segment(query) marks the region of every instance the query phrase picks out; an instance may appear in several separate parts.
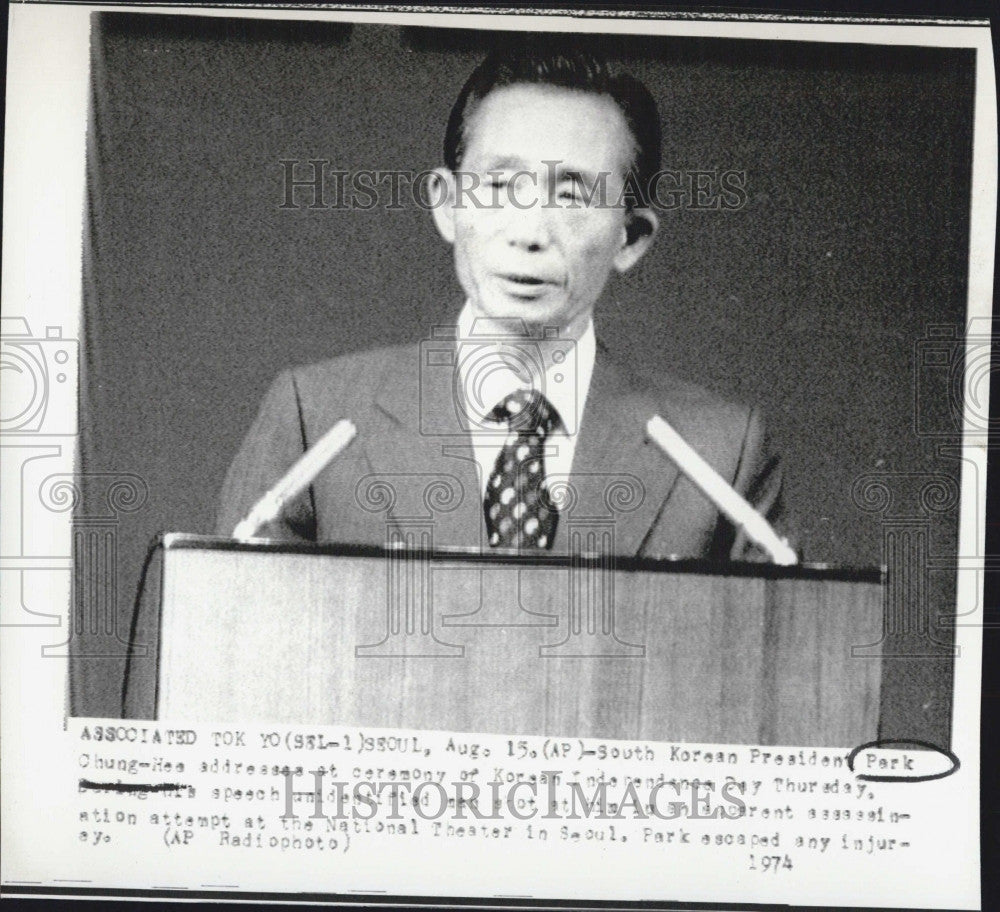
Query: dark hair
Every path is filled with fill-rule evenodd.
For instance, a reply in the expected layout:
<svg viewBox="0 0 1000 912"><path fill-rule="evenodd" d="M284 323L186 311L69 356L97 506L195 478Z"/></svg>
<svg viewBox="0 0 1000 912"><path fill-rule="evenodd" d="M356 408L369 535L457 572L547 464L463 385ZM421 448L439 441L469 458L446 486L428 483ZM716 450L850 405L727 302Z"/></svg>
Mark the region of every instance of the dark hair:
<svg viewBox="0 0 1000 912"><path fill-rule="evenodd" d="M497 45L472 73L460 92L449 117L444 140L444 162L453 172L459 168L465 150L466 122L485 97L495 89L516 84L548 85L608 96L617 104L633 137L635 148L631 171L637 183L634 189L642 205L649 205L648 188L660 166L661 150L660 121L655 101L645 85L621 66L592 52L569 46L565 38L555 36L533 37Z"/></svg>

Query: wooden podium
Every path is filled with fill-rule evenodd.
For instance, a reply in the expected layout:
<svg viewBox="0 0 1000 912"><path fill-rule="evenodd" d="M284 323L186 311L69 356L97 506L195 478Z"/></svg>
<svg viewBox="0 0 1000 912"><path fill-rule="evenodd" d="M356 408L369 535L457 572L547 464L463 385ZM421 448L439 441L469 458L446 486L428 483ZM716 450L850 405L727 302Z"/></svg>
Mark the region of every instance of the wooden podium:
<svg viewBox="0 0 1000 912"><path fill-rule="evenodd" d="M877 738L881 669L877 646L882 634L882 571L583 556L529 556L380 549L366 546L293 545L168 534L155 541L133 623L133 645L124 694L125 717L190 722L327 724L602 738L852 747Z"/></svg>

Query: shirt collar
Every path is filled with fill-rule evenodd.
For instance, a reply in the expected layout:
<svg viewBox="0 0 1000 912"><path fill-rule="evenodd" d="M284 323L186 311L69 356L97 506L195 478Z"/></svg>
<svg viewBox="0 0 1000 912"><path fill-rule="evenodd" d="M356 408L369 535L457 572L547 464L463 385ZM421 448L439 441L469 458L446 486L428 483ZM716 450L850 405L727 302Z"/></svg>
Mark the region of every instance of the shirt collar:
<svg viewBox="0 0 1000 912"><path fill-rule="evenodd" d="M458 316L456 345L459 380L467 398L465 408L470 417L481 422L503 398L519 388L535 387L546 396L561 418L563 432L572 435L578 433L596 358L596 340L593 319L589 320L579 340L560 339L527 340L510 348L505 358L500 346L502 339L494 334L479 330L468 300Z"/></svg>

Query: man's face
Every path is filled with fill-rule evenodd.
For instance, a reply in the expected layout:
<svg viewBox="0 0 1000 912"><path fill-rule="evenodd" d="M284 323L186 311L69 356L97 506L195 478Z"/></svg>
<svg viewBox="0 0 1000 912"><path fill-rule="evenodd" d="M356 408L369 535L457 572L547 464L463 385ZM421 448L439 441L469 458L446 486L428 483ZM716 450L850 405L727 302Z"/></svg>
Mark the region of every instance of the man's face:
<svg viewBox="0 0 1000 912"><path fill-rule="evenodd" d="M647 229L629 244L627 209L619 205L625 173L633 155L633 140L621 111L610 97L556 87L521 84L495 89L478 106L466 126L465 150L459 173L439 172L450 189L449 204L434 211L441 234L453 244L457 275L477 318L520 318L531 327L558 327L566 336L577 337L585 327L612 271L624 272L639 259L651 239L656 217L644 212ZM603 180L607 186L586 199Z"/></svg>

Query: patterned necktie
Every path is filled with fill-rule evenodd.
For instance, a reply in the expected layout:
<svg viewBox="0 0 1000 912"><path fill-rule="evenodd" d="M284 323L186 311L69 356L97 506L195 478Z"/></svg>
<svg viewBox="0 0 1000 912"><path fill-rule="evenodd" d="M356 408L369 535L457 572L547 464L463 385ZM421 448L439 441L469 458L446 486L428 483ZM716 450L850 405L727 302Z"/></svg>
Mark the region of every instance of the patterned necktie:
<svg viewBox="0 0 1000 912"><path fill-rule="evenodd" d="M488 480L484 500L484 510L489 542L492 547L549 548L552 544L559 515L543 484L545 477L544 446L547 437L560 421L558 413L543 395L531 390L520 390L506 397L488 416L492 420L509 423L510 432Z"/></svg>

